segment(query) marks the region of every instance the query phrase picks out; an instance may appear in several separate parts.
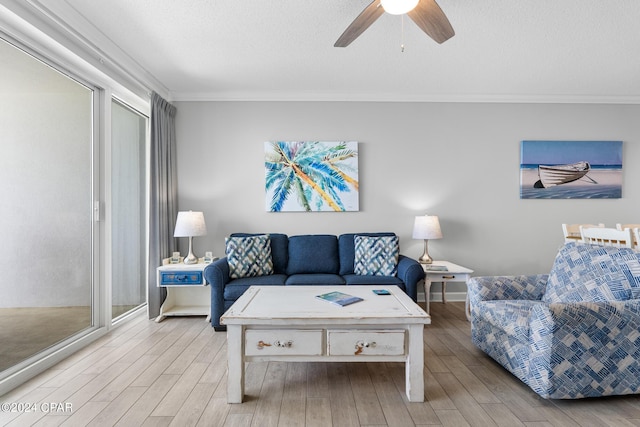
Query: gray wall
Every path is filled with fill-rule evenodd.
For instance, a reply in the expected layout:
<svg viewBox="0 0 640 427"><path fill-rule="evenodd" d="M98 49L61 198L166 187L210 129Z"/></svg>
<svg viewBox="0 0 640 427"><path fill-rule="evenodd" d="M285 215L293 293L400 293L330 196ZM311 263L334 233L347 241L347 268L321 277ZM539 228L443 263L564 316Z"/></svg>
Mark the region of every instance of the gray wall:
<svg viewBox="0 0 640 427"><path fill-rule="evenodd" d="M209 232L206 237L194 238L194 250L198 256L211 249L216 257L224 255L224 237L233 232L333 233L390 230L400 235L402 253L417 258L422 252L422 242L411 238L414 216L427 213L439 216L445 238L429 243L430 254L437 259L446 259L473 269L477 275L548 273L557 249L563 243L561 222L603 222L614 227L616 222L640 222L640 169L632 167L640 156L640 105L622 105L432 103L286 102L175 102L178 109L177 122L179 200L180 210L204 210ZM353 140L359 142L360 211L349 213L270 213L265 211L264 193L263 142L273 140ZM565 140L622 140L624 168L623 199L613 200L519 200L520 141L532 139ZM454 284L447 291L461 291L465 288ZM186 239L181 239L182 252L186 252Z"/></svg>

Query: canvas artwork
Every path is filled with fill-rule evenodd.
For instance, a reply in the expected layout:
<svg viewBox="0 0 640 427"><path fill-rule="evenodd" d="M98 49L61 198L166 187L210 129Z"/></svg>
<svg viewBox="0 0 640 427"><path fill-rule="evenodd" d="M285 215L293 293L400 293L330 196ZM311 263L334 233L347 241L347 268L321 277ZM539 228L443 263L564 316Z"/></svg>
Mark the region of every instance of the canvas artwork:
<svg viewBox="0 0 640 427"><path fill-rule="evenodd" d="M357 142L293 141L265 142L265 176L266 210L271 212L312 211L333 211L338 212L359 210L358 151Z"/></svg>
<svg viewBox="0 0 640 427"><path fill-rule="evenodd" d="M525 199L610 199L622 197L622 141L521 141L520 187L520 198Z"/></svg>

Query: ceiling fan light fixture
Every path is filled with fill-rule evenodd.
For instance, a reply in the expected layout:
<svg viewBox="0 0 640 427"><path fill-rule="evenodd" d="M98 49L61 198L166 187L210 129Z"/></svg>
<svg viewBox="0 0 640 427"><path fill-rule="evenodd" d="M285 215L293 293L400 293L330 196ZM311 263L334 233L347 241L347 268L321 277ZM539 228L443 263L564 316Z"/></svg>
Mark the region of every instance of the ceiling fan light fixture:
<svg viewBox="0 0 640 427"><path fill-rule="evenodd" d="M419 0L381 0L381 4L386 13L397 15L405 14L414 9L418 5Z"/></svg>

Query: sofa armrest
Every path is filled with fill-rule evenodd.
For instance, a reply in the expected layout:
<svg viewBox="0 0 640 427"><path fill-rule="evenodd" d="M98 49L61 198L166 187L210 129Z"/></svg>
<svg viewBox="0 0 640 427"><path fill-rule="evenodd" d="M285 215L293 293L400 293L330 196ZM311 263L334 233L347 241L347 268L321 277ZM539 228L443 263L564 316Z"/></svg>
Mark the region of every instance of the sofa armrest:
<svg viewBox="0 0 640 427"><path fill-rule="evenodd" d="M407 295L417 302L417 286L420 281L424 279L425 275L423 268L417 261L409 257L403 255L399 255L397 273L397 277L401 279L405 285Z"/></svg>
<svg viewBox="0 0 640 427"><path fill-rule="evenodd" d="M640 299L626 301L586 302L541 304L534 307L531 314L530 331L530 377L534 383L539 380L540 384L533 384L532 388L541 388L543 396L554 398L575 398L597 396L604 394L624 394L637 393L640 388L640 382L637 377L637 373L640 369ZM577 396L575 390L581 390Z"/></svg>
<svg viewBox="0 0 640 427"><path fill-rule="evenodd" d="M472 308L476 303L483 301L496 300L541 300L545 290L548 277L547 273L542 275L496 276L483 276L473 277L467 282L469 300Z"/></svg>
<svg viewBox="0 0 640 427"><path fill-rule="evenodd" d="M204 275L205 279L211 288L211 323L214 328L218 329L221 327L220 322L220 317L224 312L224 288L226 284L230 282L229 267L227 260L227 256L214 261L204 269Z"/></svg>

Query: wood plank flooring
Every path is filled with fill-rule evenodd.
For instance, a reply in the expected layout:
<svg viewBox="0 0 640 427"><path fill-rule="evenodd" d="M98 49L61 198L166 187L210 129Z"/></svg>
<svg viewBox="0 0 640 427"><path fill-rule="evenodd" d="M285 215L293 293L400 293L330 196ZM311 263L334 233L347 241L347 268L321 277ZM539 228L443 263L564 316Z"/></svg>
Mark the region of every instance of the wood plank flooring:
<svg viewBox="0 0 640 427"><path fill-rule="evenodd" d="M5 426L317 426L536 426L640 426L640 400L638 396L628 396L570 401L549 401L540 398L471 344L469 323L464 318L464 303L432 303L432 324L425 329L425 403L409 403L404 392L404 363L296 363L274 362L249 363L247 367L245 403L226 404L226 334L216 332L200 317L170 318L158 324L141 316L124 325L23 385L0 398L0 402L27 405L29 410L0 412L0 425Z"/></svg>

